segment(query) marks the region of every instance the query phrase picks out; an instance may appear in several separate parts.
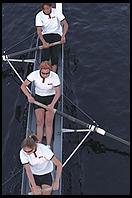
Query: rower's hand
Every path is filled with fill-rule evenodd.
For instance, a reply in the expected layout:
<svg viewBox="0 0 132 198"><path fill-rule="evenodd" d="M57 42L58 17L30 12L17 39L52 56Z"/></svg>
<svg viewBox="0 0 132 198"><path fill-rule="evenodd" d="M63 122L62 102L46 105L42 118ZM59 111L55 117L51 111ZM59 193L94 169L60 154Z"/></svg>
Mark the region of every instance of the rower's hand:
<svg viewBox="0 0 132 198"><path fill-rule="evenodd" d="M43 47L45 48L49 48L49 43L45 42L43 42Z"/></svg>
<svg viewBox="0 0 132 198"><path fill-rule="evenodd" d="M66 41L66 39L64 35L63 34L61 38L61 42L63 45Z"/></svg>
<svg viewBox="0 0 132 198"><path fill-rule="evenodd" d="M53 104L49 104L47 107L47 109L48 111L52 111L54 107L54 105Z"/></svg>
<svg viewBox="0 0 132 198"><path fill-rule="evenodd" d="M32 190L34 194L35 195L41 195L41 188L38 186L34 186L33 188L32 186Z"/></svg>
<svg viewBox="0 0 132 198"><path fill-rule="evenodd" d="M30 103L34 103L35 99L30 95L28 98L28 102Z"/></svg>
<svg viewBox="0 0 132 198"><path fill-rule="evenodd" d="M59 181L55 181L53 184L52 189L55 191L59 189Z"/></svg>

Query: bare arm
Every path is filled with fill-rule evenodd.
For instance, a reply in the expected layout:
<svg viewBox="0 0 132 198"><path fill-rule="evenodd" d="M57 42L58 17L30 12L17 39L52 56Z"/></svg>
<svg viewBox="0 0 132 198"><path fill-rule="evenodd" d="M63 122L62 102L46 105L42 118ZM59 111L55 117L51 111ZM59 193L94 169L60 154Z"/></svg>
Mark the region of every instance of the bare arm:
<svg viewBox="0 0 132 198"><path fill-rule="evenodd" d="M39 186L36 185L33 175L30 168L29 164L25 164L24 167L26 171L27 176L31 185L31 188L35 195L40 195L41 194L41 190Z"/></svg>
<svg viewBox="0 0 132 198"><path fill-rule="evenodd" d="M53 185L53 190L58 190L59 188L59 182L61 175L62 169L62 165L60 161L54 156L51 161L57 166L56 175Z"/></svg>
<svg viewBox="0 0 132 198"><path fill-rule="evenodd" d="M51 104L48 105L48 109L50 110L50 109L54 108L54 106L58 100L60 96L60 86L56 86L58 87L54 87L55 89L56 94L55 95L51 103Z"/></svg>
<svg viewBox="0 0 132 198"><path fill-rule="evenodd" d="M32 103L34 102L34 99L31 95L27 89L27 86L30 85L31 82L26 79L21 86L21 88L23 92L27 97L29 102Z"/></svg>
<svg viewBox="0 0 132 198"><path fill-rule="evenodd" d="M61 22L63 26L63 32L61 40L62 43L65 43L66 41L66 40L65 36L68 30L68 24L66 20L65 19L61 21Z"/></svg>
<svg viewBox="0 0 132 198"><path fill-rule="evenodd" d="M39 26L37 26L37 33L39 38L42 42L44 47L47 48L49 47L49 44L45 41L41 32L41 27Z"/></svg>

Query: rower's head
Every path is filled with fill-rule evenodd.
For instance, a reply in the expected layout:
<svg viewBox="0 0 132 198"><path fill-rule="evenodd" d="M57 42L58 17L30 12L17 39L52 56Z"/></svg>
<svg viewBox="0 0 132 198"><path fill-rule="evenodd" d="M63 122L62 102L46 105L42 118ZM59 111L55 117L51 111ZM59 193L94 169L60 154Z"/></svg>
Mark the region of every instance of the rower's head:
<svg viewBox="0 0 132 198"><path fill-rule="evenodd" d="M41 76L44 78L48 77L50 74L51 67L49 61L42 61L40 65L40 68Z"/></svg>
<svg viewBox="0 0 132 198"><path fill-rule="evenodd" d="M52 3L43 3L42 5L42 9L44 13L44 14L49 15L51 13Z"/></svg>
<svg viewBox="0 0 132 198"><path fill-rule="evenodd" d="M29 155L34 152L35 152L37 147L36 143L39 142L39 141L36 135L34 134L30 134L29 136L24 139L21 145L21 149L22 147L24 151L25 152Z"/></svg>

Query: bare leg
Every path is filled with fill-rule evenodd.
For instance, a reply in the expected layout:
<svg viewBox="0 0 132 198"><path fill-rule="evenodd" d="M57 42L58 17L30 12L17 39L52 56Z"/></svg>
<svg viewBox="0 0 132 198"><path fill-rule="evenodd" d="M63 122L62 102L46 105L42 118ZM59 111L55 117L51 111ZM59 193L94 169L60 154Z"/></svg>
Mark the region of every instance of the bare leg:
<svg viewBox="0 0 132 198"><path fill-rule="evenodd" d="M39 140L39 142L42 142L43 134L44 119L45 110L41 108L37 109L35 111L36 118L37 130L37 136Z"/></svg>
<svg viewBox="0 0 132 198"><path fill-rule="evenodd" d="M51 111L46 111L45 123L46 129L46 135L47 145L50 145L51 143L52 136L53 130L53 123L54 113Z"/></svg>
<svg viewBox="0 0 132 198"><path fill-rule="evenodd" d="M56 73L57 71L57 65L52 65L52 71Z"/></svg>

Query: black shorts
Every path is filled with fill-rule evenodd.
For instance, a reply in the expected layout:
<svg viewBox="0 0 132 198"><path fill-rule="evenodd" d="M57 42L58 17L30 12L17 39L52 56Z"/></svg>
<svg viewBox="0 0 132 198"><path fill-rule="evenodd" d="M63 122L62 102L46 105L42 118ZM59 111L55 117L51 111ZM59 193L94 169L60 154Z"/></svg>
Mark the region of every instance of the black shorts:
<svg viewBox="0 0 132 198"><path fill-rule="evenodd" d="M48 96L40 96L36 94L35 95L34 99L35 97L35 101L37 101L47 106L48 105L51 103L54 97L54 95ZM42 107L41 107L35 104L33 104L34 108L34 110L40 108L44 108ZM54 107L55 108L57 108L57 102Z"/></svg>
<svg viewBox="0 0 132 198"><path fill-rule="evenodd" d="M36 185L40 186L44 184L46 184L50 186L52 186L52 177L51 173L48 173L44 175L35 175L33 174L35 181Z"/></svg>
<svg viewBox="0 0 132 198"><path fill-rule="evenodd" d="M61 52L61 48L60 44L58 45L57 45L50 47L46 49L44 49L42 50L42 54L41 61L47 61L45 60L49 61L51 58L51 64L54 65L58 65L58 59L60 50ZM55 34L51 33L53 34L47 34L43 35L44 38L46 42L51 43L56 42L61 40L61 36L59 34Z"/></svg>

